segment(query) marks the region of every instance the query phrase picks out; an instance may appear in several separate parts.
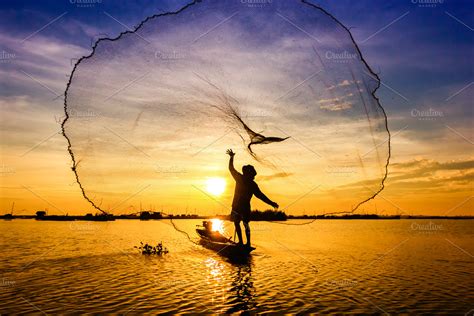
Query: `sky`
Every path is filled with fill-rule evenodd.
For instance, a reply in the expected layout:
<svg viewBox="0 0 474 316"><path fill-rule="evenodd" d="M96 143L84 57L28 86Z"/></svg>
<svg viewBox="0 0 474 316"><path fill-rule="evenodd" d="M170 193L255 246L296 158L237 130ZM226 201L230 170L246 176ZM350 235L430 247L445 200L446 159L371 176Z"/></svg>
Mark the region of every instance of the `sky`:
<svg viewBox="0 0 474 316"><path fill-rule="evenodd" d="M472 55L473 5L468 1L432 1L428 4L414 0L383 2L361 1L312 1L332 14L350 30L366 61L381 79L381 87L376 93L388 117L388 123L392 136L392 156L385 188L379 196L358 211L385 214L472 215L473 176L474 172L472 102L473 76ZM14 204L14 214L30 214L39 209L47 209L52 214L96 212L83 197L72 173L66 140L59 132L63 114L63 93L74 65L81 56L89 55L96 40L103 37L117 37L121 32L131 29L148 16L181 8L187 1L134 2L108 1L3 1L0 5L1 130L1 212L9 212ZM142 207L176 213L194 213L205 214L226 213L232 198L233 185L227 171L227 158L222 151L228 143L238 145L234 138L226 140L203 129L199 131L209 136L193 148L193 153L205 147L205 151L185 164L154 164L155 174L147 175L153 185L149 187L136 175L136 168L129 168L121 182L131 186L110 191L99 188L116 183L111 171L84 155L83 171L84 181L96 202L113 195L116 202L106 205L119 213ZM281 177L281 171L261 166L257 181L264 192L276 200L288 214L315 214L348 208L372 190L376 190L380 176L370 173L381 168L373 162L367 162L364 169L369 171L352 179L350 164L324 167L309 164L308 153L299 148L301 153L291 165L299 161L301 166L289 171L302 177ZM224 34L219 56L241 49L226 28L233 26L233 20L214 31ZM124 139L118 146L127 155L104 156L101 165L123 166L120 157L139 159ZM226 180L227 184L222 195L212 196L208 177ZM92 67L82 84L85 89L96 77L115 75ZM285 28L296 33L312 23L299 18L287 23ZM133 86L113 102L118 102L146 90L147 86L142 84ZM120 68L121 79L132 74L131 69L147 66L128 59L129 67ZM237 147L236 164L252 163L251 157ZM271 47L271 38L256 37L256 49ZM304 138L306 127L294 132L307 148L313 138ZM147 121L132 138L134 147L148 148L149 144L136 143L135 137L141 136ZM358 136L343 133L340 142L349 146ZM179 39L184 37L170 21L170 34ZM103 107L96 110L104 121L108 116L105 110L110 108ZM376 144L384 143L383 130L375 135ZM248 75L258 83L265 79L269 69L265 68L262 78ZM231 89L238 95L245 88L235 85ZM98 126L95 120L84 125L92 130ZM292 70L296 78L306 78L302 68L301 73ZM253 70L264 66L258 60L252 64ZM149 34L152 39L167 38L160 34ZM384 156L384 146L377 146L376 152ZM330 152L326 157L330 161L339 154ZM212 80L219 80L219 74L208 74ZM118 89L128 82L113 83ZM326 189L311 190L321 183ZM264 205L256 201L253 206L263 209ZM148 82L152 83L159 79L155 74ZM111 137L110 143L118 143L120 139ZM115 57L120 49L110 48ZM97 174L101 170L107 170L107 176ZM347 205L335 203L344 200L347 196ZM290 98L296 103L301 95ZM276 133L269 122L269 132ZM264 91L272 90L267 82ZM290 120L281 126L292 126ZM327 95L317 95L320 101ZM203 65L198 71L207 72ZM242 62L237 68L244 69Z"/></svg>

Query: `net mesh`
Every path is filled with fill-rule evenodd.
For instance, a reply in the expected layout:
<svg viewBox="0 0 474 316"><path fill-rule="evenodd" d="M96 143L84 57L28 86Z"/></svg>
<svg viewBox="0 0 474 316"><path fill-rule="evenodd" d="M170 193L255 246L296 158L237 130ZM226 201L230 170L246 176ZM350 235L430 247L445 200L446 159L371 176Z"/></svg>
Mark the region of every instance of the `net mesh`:
<svg viewBox="0 0 474 316"><path fill-rule="evenodd" d="M253 164L258 172L257 180L263 188L269 188L281 206L288 205L297 210L304 207L298 201L304 197L305 209L316 214L354 211L382 190L390 155L390 141L386 115L374 94L380 83L376 74L369 68L348 29L323 9L303 1L219 1L194 2L176 12L149 17L133 31L124 32L116 38L100 39L89 56L82 57L74 67L66 92L63 132L68 141L75 174L85 197L100 211L117 214L131 209L137 196L145 203L169 210L192 209L194 213L205 214L219 201L220 207L230 206L231 190L223 197L210 199L198 194L208 176L227 176L227 158L224 154L229 147L237 153L236 164Z"/></svg>

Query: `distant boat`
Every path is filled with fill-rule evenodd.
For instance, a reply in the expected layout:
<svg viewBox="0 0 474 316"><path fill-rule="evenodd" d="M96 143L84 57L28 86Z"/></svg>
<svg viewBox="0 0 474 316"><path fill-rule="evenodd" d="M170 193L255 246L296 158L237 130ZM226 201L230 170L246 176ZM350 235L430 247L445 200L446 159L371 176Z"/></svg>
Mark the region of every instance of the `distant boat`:
<svg viewBox="0 0 474 316"><path fill-rule="evenodd" d="M47 212L45 211L37 211L36 214L36 220L45 221L73 221L76 219L72 216L67 215L47 215Z"/></svg>
<svg viewBox="0 0 474 316"><path fill-rule="evenodd" d="M65 215L45 215L47 216L36 217L36 220L47 221L75 221L75 218L71 216Z"/></svg>
<svg viewBox="0 0 474 316"><path fill-rule="evenodd" d="M212 231L212 223L208 221L203 221L203 225L196 229L197 232L200 237L200 244L206 248L216 251L219 254L227 257L236 258L248 257L252 251L256 249L256 248L243 245L239 244L224 236L220 232L216 231Z"/></svg>
<svg viewBox="0 0 474 316"><path fill-rule="evenodd" d="M15 203L14 201L12 204L11 211L8 215L8 213L3 216L2 218L5 220L12 220L14 218L13 214Z"/></svg>
<svg viewBox="0 0 474 316"><path fill-rule="evenodd" d="M12 220L14 218L12 214L10 213L6 213L8 214L5 214L1 217L5 220Z"/></svg>

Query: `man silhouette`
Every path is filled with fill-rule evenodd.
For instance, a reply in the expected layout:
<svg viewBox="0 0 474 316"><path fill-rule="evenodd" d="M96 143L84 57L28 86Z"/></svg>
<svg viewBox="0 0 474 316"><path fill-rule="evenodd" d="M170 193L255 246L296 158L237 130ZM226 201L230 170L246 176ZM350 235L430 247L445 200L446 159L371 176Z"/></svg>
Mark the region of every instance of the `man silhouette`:
<svg viewBox="0 0 474 316"><path fill-rule="evenodd" d="M254 179L257 174L255 168L251 165L246 165L242 167L242 175L234 168L233 162L235 154L232 149L228 149L226 153L230 156L229 163L229 170L236 182L231 214L230 218L234 223L239 240L239 244L243 244L242 234L240 226L240 221L243 221L246 235L246 246L251 247L250 238L250 229L249 225L251 209L250 206L250 201L253 195L254 195L261 200L275 208L278 208L278 204L272 201L263 193L260 190Z"/></svg>

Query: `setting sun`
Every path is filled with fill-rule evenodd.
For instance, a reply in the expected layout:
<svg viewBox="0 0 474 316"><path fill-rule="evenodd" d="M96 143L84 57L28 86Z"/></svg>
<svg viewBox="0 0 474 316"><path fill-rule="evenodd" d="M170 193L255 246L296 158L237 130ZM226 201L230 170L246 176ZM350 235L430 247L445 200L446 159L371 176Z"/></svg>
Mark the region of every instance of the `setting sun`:
<svg viewBox="0 0 474 316"><path fill-rule="evenodd" d="M208 178L206 181L206 191L211 194L216 196L220 195L225 191L226 183L225 179L223 178L219 178L215 177L217 178Z"/></svg>

